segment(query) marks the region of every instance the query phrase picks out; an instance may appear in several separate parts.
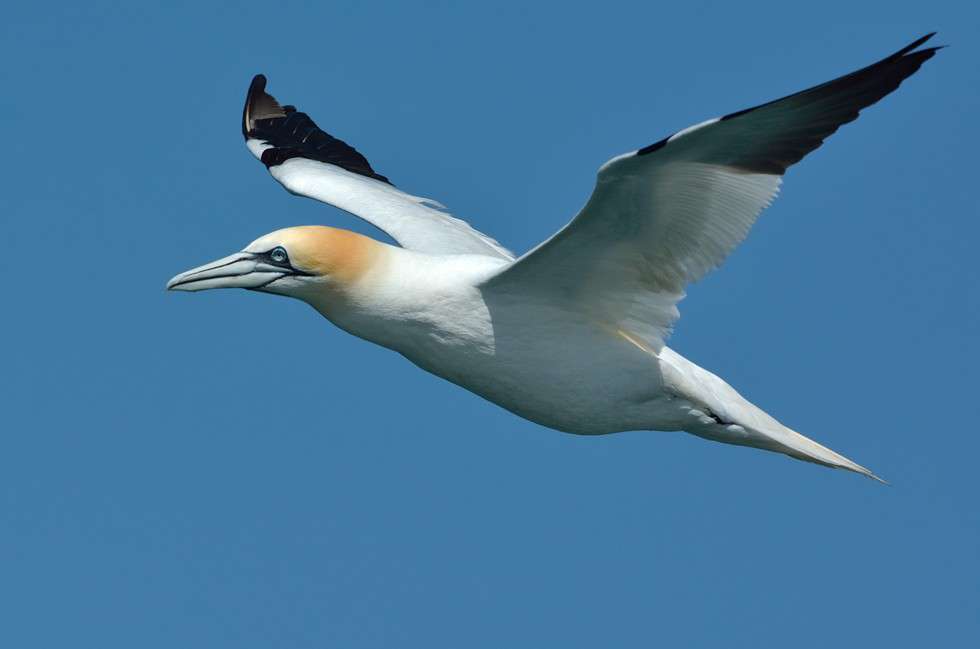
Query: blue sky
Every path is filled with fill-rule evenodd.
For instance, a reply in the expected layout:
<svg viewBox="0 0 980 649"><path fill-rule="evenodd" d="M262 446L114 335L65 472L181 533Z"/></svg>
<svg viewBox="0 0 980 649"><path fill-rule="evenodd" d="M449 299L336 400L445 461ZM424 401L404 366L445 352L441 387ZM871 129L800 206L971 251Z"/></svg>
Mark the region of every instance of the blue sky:
<svg viewBox="0 0 980 649"><path fill-rule="evenodd" d="M0 438L0 644L6 647L432 647L869 646L968 646L980 637L980 509L976 501L978 345L976 149L980 103L976 9L960 1L924 3L673 3L515 4L269 3L229 4L17 3L0 25L3 205L2 434ZM237 250L260 234L291 224L323 223L373 232L337 210L287 195L244 149L239 130L240 105L252 74L266 73L273 93L311 113L322 127L353 144L401 188L435 198L515 250L526 249L565 223L585 201L602 162L696 122L790 93L872 62L932 29L950 45L909 82L789 172L781 197L722 269L690 289L672 345L790 425L881 473L892 487L759 452L718 445L680 434L641 432L594 438L568 436L533 425L334 328L300 302L236 291L168 295L162 285L176 272Z"/></svg>

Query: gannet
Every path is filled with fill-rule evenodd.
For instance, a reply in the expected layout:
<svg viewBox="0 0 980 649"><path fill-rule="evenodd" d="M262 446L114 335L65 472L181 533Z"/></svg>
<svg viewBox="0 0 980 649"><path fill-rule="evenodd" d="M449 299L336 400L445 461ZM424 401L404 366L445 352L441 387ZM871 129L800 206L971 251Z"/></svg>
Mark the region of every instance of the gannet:
<svg viewBox="0 0 980 649"><path fill-rule="evenodd" d="M241 123L246 146L287 191L344 209L390 234L397 247L350 231L317 225L290 227L259 237L241 251L174 276L166 288L185 292L234 287L299 298L345 331L395 351L422 368L542 426L578 435L599 435L632 430L684 431L709 440L761 449L878 479L871 471L778 422L720 378L665 346L687 286L721 264L777 195L784 172L866 108L893 91L941 48L919 48L934 32L868 67L787 97L696 124L642 148L615 157L600 167L593 193L579 213L552 237L519 257L433 201L400 191L353 147L321 130L308 115L266 93L266 77L257 74L248 90Z"/></svg>

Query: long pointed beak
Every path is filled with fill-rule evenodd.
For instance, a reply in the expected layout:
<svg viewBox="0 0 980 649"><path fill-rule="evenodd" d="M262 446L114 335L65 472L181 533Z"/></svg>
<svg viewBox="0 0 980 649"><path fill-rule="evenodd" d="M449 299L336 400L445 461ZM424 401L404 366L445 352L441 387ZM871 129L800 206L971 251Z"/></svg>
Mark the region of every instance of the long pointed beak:
<svg viewBox="0 0 980 649"><path fill-rule="evenodd" d="M252 253L240 252L184 272L173 277L167 284L167 290L198 291L219 288L235 288L258 289L288 274L288 270L265 263Z"/></svg>

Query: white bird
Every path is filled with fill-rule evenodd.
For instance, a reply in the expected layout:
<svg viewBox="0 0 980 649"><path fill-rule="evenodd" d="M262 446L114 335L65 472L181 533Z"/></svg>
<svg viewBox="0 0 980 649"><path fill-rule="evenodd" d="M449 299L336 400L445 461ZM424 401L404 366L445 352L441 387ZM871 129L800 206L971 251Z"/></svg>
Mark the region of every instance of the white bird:
<svg viewBox="0 0 980 649"><path fill-rule="evenodd" d="M289 192L328 203L366 220L391 235L398 247L349 231L321 226L291 227L262 236L240 252L175 276L166 287L183 291L238 287L302 299L343 330L403 354L416 365L542 426L574 434L595 435L632 430L685 431L710 440L779 452L795 458L876 477L867 469L783 425L735 391L728 383L665 346L686 286L722 263L777 194L784 172L862 110L893 91L940 48L916 49L934 35L930 34L869 67L787 97L692 126L644 148L615 157L600 168L594 191L584 208L559 232L519 258L436 203L398 190L352 147L319 129L309 116L265 93L266 77L255 76L247 93L242 126L248 148Z"/></svg>

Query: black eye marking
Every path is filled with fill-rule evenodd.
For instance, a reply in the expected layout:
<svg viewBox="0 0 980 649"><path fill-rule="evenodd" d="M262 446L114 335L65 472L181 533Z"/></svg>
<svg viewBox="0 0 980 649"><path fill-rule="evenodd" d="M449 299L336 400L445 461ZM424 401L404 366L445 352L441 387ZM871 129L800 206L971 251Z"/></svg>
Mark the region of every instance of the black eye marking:
<svg viewBox="0 0 980 649"><path fill-rule="evenodd" d="M286 269L292 269L287 251L280 245L265 252L259 253L253 253L256 258L268 264L282 267Z"/></svg>
<svg viewBox="0 0 980 649"><path fill-rule="evenodd" d="M293 267L291 264L288 254L285 248L281 246L276 247L263 253L252 253L255 258L270 265L277 266L283 269L285 275L294 276L311 276L312 274Z"/></svg>

